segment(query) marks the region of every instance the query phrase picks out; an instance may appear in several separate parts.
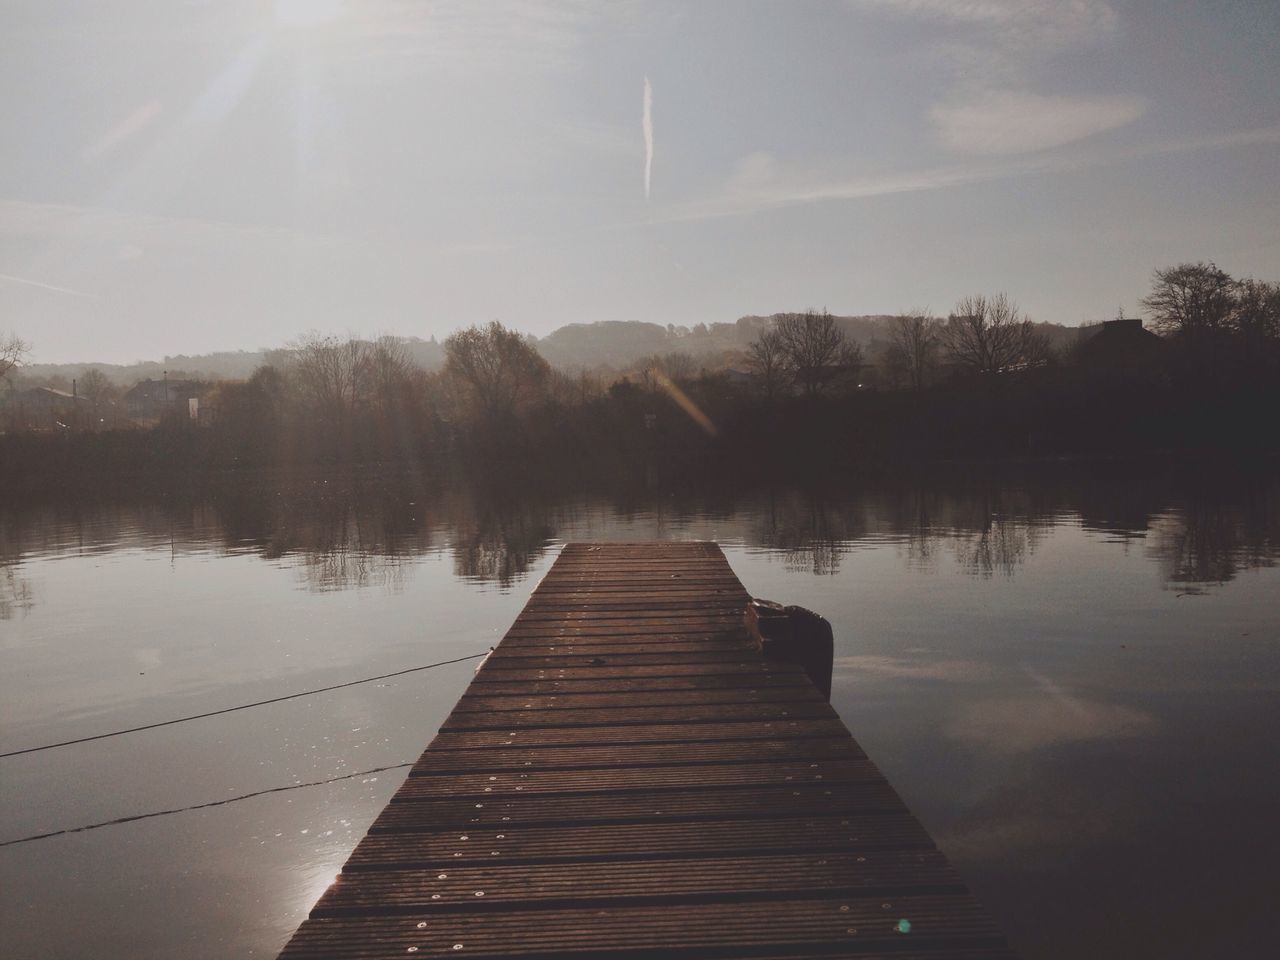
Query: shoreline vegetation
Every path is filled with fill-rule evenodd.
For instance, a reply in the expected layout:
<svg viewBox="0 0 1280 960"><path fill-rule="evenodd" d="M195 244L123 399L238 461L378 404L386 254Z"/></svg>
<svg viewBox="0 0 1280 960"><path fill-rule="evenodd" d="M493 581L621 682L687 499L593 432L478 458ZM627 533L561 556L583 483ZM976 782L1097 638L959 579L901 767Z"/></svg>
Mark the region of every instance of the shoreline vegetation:
<svg viewBox="0 0 1280 960"><path fill-rule="evenodd" d="M70 394L43 387L14 392L25 344L13 337L0 412L0 490L90 486L114 479L179 479L245 470L345 464L395 464L436 477L516 471L522 478L732 475L799 477L828 469L851 473L934 461L1221 453L1264 458L1280 452L1280 284L1235 280L1210 263L1157 270L1151 294L1144 300L1154 332L1134 318L1117 317L1057 345L1004 295L965 297L945 319L918 312L883 320L883 338L867 349L825 310L776 315L759 324L748 346L716 367L679 352L647 357L626 371L554 369L531 340L497 322L456 332L443 342L443 366L430 372L415 360L403 339L307 336L273 354L246 379L213 383L145 380L155 417L144 425L124 417L124 396L104 376L85 374ZM24 404L62 404L41 423Z"/></svg>

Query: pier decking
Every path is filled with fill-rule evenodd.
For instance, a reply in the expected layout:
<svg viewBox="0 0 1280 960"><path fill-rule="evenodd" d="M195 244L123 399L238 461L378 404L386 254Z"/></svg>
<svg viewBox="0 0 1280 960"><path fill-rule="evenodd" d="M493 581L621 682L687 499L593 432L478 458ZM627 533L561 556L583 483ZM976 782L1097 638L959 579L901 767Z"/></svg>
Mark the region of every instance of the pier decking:
<svg viewBox="0 0 1280 960"><path fill-rule="evenodd" d="M1011 957L999 932L800 667L764 660L743 621L749 596L714 543L569 544L333 884L280 955L288 960L453 957L775 958L892 956L901 960L970 960Z"/></svg>

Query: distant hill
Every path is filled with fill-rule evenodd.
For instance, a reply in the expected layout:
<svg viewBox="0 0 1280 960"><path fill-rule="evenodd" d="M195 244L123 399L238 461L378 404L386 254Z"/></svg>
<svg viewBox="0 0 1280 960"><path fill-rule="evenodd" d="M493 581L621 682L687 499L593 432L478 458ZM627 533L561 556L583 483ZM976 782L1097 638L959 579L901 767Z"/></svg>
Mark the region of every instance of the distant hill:
<svg viewBox="0 0 1280 960"><path fill-rule="evenodd" d="M209 354L190 356L185 355L169 356L157 361L141 361L131 364L118 364L87 362L26 364L21 369L21 375L25 380L64 381L82 377L89 369L97 369L118 385L129 386L143 379L160 379L167 373L171 379L245 379L264 362L265 351L226 351Z"/></svg>
<svg viewBox="0 0 1280 960"><path fill-rule="evenodd" d="M246 380L256 369L269 361L270 350L224 351L207 354L167 356L158 361L141 361L131 364L117 364L89 362L24 364L19 371L21 381L68 388L73 378L80 378L90 369L100 370L115 384L126 387L145 379L160 379L166 375L171 379L222 380ZM444 364L443 348L433 339L405 338L405 346L412 359L427 369L436 369Z"/></svg>
<svg viewBox="0 0 1280 960"><path fill-rule="evenodd" d="M567 325L536 341L537 350L554 366L566 368L603 366L625 367L647 356L676 352L685 353L704 363L721 360L725 355L744 351L770 323L770 317L750 315L731 323L696 324L693 328L672 325L664 326L655 323L610 321ZM848 337L866 349L875 339L886 337L887 315L870 316L841 316L836 318Z"/></svg>

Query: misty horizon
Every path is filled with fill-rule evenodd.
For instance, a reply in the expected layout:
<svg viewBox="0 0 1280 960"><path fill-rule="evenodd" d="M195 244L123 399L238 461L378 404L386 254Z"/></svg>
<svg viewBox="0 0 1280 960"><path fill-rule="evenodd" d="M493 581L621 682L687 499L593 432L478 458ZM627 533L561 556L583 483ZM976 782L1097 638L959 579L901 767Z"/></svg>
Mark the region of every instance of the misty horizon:
<svg viewBox="0 0 1280 960"><path fill-rule="evenodd" d="M447 329L443 335L423 335L380 329L372 332L347 329L334 331L300 330L277 344L216 348L201 352L184 352L119 360L76 358L43 358L34 343L19 369L26 375L40 377L44 368L95 367L127 368L228 356L263 358L274 353L288 352L303 338L314 335L347 338L370 343L384 336L414 344L441 344L449 335L459 332L463 327ZM696 343L702 331L722 331L736 329L741 322L766 322L784 312L770 314L747 314L730 321L712 321L691 326L658 324L652 321L615 321L603 320L570 322L539 335L515 325L503 325L526 338L540 348L558 337L572 336L574 332L622 328L661 332L677 347L685 337ZM908 315L904 312L889 314L832 314L838 321L880 326L895 318ZM1073 330L1096 326L1113 315L1074 325L1035 321L1038 325ZM622 353L596 362L602 363L624 364L638 361L644 355L642 351L633 355ZM574 361L564 361L565 365L574 366ZM549 358L554 365L558 365L556 358ZM443 348L438 362L443 363Z"/></svg>

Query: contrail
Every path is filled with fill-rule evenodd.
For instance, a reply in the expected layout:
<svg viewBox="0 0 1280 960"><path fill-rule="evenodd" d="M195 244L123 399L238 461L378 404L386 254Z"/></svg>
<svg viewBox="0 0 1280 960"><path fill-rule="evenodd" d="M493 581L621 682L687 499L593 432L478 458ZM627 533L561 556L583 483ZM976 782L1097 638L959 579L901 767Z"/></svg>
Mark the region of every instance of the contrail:
<svg viewBox="0 0 1280 960"><path fill-rule="evenodd" d="M649 78L645 75L643 93L643 116L642 123L645 145L644 189L646 202L648 202L650 197L651 176L654 147L653 142L652 97L652 89Z"/></svg>
<svg viewBox="0 0 1280 960"><path fill-rule="evenodd" d="M31 286L46 290L83 298L91 298L90 294L68 288L20 277L0 273L0 281L4 281Z"/></svg>

